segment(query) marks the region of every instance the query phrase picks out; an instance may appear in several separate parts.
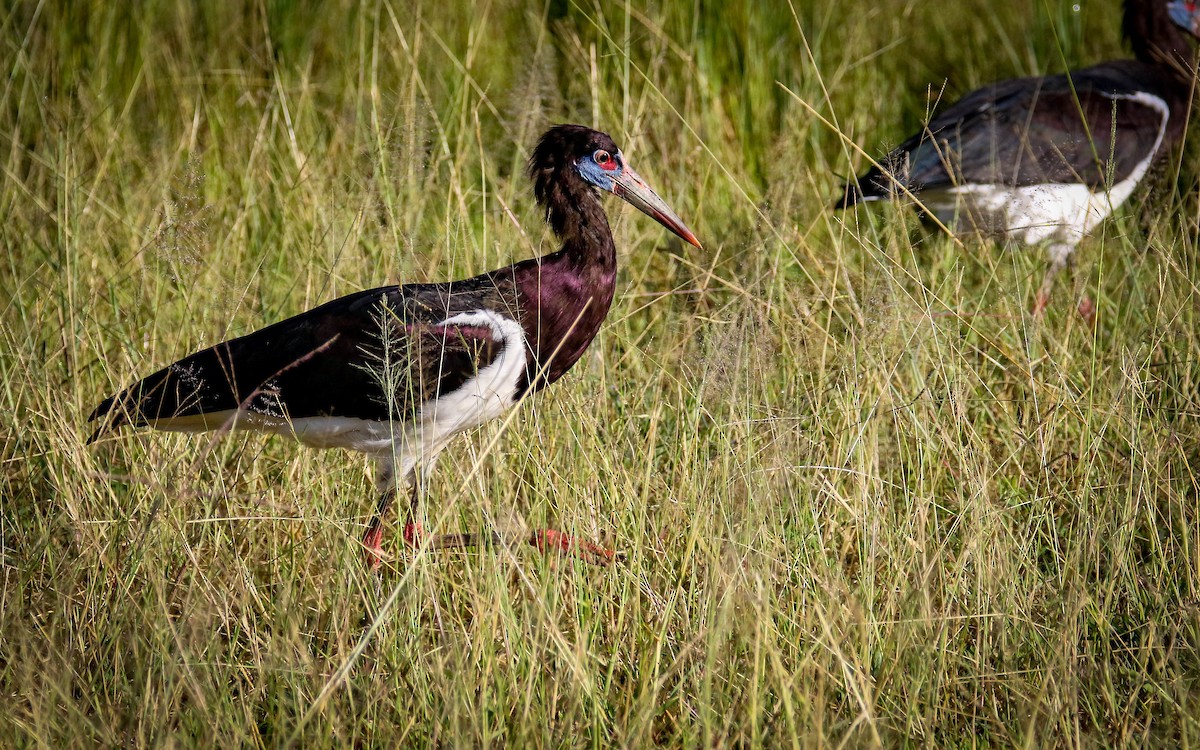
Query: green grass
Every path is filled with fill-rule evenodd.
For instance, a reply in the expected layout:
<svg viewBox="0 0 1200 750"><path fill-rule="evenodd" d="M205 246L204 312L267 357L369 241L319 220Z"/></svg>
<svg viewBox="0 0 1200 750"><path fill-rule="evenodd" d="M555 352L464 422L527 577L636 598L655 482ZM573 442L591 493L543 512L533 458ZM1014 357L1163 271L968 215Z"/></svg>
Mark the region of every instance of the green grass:
<svg viewBox="0 0 1200 750"><path fill-rule="evenodd" d="M1045 72L1121 55L1118 9L1027 2L776 4L464 3L197 3L165 0L145 3L18 3L0 13L0 701L0 746L628 746L1195 746L1200 732L1200 486L1200 347L1194 150L1185 149L1082 247L1043 323L1026 314L1045 266L1040 254L929 233L902 207L879 206L842 216L827 210L838 179L866 163L849 141L876 155L917 125L944 83L947 98L998 77ZM565 381L445 452L427 490L426 525L442 530L553 524L626 551L627 561L608 569L542 559L532 548L407 555L393 525L379 599L356 543L374 503L365 458L303 449L286 439L127 433L86 448L84 417L100 398L190 351L364 287L465 276L552 249L521 168L538 133L561 120L602 127L706 244L686 248L645 217L609 200L621 257L618 300L597 341ZM1100 311L1093 331L1071 309L1086 291Z"/></svg>

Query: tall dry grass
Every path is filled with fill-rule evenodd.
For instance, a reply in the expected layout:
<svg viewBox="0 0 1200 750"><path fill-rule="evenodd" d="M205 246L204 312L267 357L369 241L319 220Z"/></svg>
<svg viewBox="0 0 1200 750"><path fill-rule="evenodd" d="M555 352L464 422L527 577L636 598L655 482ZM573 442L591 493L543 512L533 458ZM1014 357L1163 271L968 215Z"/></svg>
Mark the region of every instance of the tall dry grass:
<svg viewBox="0 0 1200 750"><path fill-rule="evenodd" d="M982 3L733 4L281 2L199 3L160 0L144 3L17 3L0 13L0 310L0 744L32 746L372 746L1149 745L1190 747L1197 737L1200 532L1196 477L1200 396L1194 148L1174 155L1155 181L1086 243L1044 323L1026 315L1045 263L1037 254L938 236L900 206L831 214L838 175L898 141L932 105L997 77L1048 71L1120 55L1117 8ZM618 303L589 354L560 385L446 451L427 489L426 523L441 529L554 524L625 551L626 562L608 569L544 560L528 548L409 555L393 535L379 596L356 543L373 504L365 459L260 437L128 433L85 448L83 418L101 397L188 352L366 286L461 277L551 249L521 168L540 130L561 120L601 126L705 242L703 252L682 246L645 218L610 201L621 257ZM1099 307L1094 331L1072 313L1072 298L1086 291Z"/></svg>

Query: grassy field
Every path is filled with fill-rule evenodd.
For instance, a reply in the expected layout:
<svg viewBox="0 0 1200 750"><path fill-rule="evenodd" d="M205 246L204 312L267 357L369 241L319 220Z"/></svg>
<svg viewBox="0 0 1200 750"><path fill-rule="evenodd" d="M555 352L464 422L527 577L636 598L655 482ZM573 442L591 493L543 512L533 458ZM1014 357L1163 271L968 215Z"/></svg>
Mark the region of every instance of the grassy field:
<svg viewBox="0 0 1200 750"><path fill-rule="evenodd" d="M1200 742L1200 512L1200 351L1195 148L1185 148L1080 250L1043 322L1027 315L1045 266L1041 255L929 232L902 206L875 206L842 216L827 209L843 176L914 129L933 103L991 80L1122 56L1118 7L1030 2L681 3L319 2L200 3L154 0L142 4L18 2L0 13L0 725L0 746L627 746L1180 746ZM530 547L409 555L392 525L379 595L357 543L374 501L366 459L257 436L196 437L131 431L85 448L85 416L101 397L191 351L364 287L462 277L553 249L521 168L542 129L566 120L603 128L706 245L691 249L619 201L608 201L622 262L614 311L589 353L563 382L443 453L427 492L426 525L438 529L556 525L625 551L625 562L606 569L542 558ZM1072 310L1083 292L1098 305L1094 330Z"/></svg>

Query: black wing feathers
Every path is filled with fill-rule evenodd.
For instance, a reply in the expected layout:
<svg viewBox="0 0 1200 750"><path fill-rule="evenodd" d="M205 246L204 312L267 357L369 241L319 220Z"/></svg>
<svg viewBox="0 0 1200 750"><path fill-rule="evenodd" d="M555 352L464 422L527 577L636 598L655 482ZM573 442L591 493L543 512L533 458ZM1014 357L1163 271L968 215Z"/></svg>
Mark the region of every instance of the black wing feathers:
<svg viewBox="0 0 1200 750"><path fill-rule="evenodd" d="M911 191L945 188L966 184L999 184L1013 186L1052 183L1080 183L1095 188L1123 181L1153 151L1162 125L1162 111L1131 97L1141 91L1157 96L1160 82L1150 67L1130 60L1099 65L1072 74L1003 81L974 91L931 120L926 128L908 139L881 161L887 173L874 166L855 183L849 183L837 207L847 207L861 200L885 197L896 191L893 177Z"/></svg>
<svg viewBox="0 0 1200 750"><path fill-rule="evenodd" d="M438 324L457 313L485 308L493 301L467 283L460 292L439 284L373 289L344 297L245 336L227 341L183 358L101 403L88 419L107 418L94 439L106 429L129 423L140 425L171 419L243 409L264 415L289 419L324 416L379 420L411 418L420 404L457 388L496 358L505 342L495 340L490 327Z"/></svg>

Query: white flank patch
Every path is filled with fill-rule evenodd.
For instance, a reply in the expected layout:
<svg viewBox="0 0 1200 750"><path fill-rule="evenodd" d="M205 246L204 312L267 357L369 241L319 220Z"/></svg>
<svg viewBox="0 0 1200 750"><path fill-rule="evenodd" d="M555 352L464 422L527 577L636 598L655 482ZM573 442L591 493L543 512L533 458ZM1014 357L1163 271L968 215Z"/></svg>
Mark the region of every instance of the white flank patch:
<svg viewBox="0 0 1200 750"><path fill-rule="evenodd" d="M225 428L293 435L306 445L319 448L344 448L374 455L381 465L380 480L404 479L420 464L428 471L437 455L454 435L495 418L514 406L517 385L524 372L526 361L526 343L523 329L518 322L485 309L452 316L436 325L484 327L492 331L494 341L503 341L504 345L495 359L457 389L421 405L412 422L392 422L343 417L309 417L290 420L253 412L231 410L153 422L155 428L169 431L198 432Z"/></svg>
<svg viewBox="0 0 1200 750"><path fill-rule="evenodd" d="M943 190L921 192L918 197L944 223L955 225L995 238L1033 244L1048 242L1055 246L1066 246L1066 253L1130 196L1151 165L1163 141L1170 113L1165 100L1144 92L1130 95L1114 95L1109 98L1133 100L1160 113L1161 122L1153 148L1125 179L1106 190L1093 191L1085 185L1053 183L1016 187L994 184L969 184Z"/></svg>

